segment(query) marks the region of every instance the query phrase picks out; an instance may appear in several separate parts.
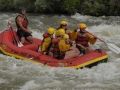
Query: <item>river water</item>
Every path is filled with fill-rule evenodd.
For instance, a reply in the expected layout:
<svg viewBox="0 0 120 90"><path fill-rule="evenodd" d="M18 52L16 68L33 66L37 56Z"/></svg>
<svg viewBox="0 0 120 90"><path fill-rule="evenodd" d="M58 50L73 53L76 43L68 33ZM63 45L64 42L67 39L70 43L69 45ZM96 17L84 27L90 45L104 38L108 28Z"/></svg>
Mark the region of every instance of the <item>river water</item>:
<svg viewBox="0 0 120 90"><path fill-rule="evenodd" d="M92 49L99 48L104 49L107 53L109 57L108 59L108 63L102 63L90 69L89 68L85 68L76 70L72 68L55 68L51 67L43 66L39 64L31 62L28 60L23 60L25 61L13 58L15 57L11 57L0 54L0 90L120 90L120 55L117 54L113 52L102 42L98 40L95 45L91 45ZM52 27L56 28L58 27L61 20L67 20L69 29L74 30L77 25L78 24L82 22L86 23L87 25L87 30L92 33L106 42L115 44L116 46L120 47L120 18L119 16L113 16L105 17L107 16L96 17L84 15L84 16L77 13L77 14L71 16L59 15L49 15L31 14L27 14L28 20L29 18L29 27L28 27L33 33L32 32L33 37L41 38L42 40L42 33L47 30L48 27ZM11 21L12 24L14 29L16 30L15 21L15 17L19 14L15 13L0 13L0 32L1 32L7 29L7 21Z"/></svg>

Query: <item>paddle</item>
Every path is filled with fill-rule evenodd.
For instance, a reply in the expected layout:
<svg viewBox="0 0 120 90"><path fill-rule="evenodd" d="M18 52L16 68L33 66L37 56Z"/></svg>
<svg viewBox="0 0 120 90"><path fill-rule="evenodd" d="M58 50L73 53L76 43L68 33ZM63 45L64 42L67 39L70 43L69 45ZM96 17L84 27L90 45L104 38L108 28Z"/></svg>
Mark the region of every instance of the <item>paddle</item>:
<svg viewBox="0 0 120 90"><path fill-rule="evenodd" d="M15 34L13 30L11 22L8 22L8 25L12 33L13 41L15 45L19 47L23 46L23 45L19 40L19 39Z"/></svg>
<svg viewBox="0 0 120 90"><path fill-rule="evenodd" d="M120 54L120 48L115 45L111 43L108 43L101 39L97 37L91 33L85 30L85 31L98 39L102 42L107 45L110 50L118 54Z"/></svg>

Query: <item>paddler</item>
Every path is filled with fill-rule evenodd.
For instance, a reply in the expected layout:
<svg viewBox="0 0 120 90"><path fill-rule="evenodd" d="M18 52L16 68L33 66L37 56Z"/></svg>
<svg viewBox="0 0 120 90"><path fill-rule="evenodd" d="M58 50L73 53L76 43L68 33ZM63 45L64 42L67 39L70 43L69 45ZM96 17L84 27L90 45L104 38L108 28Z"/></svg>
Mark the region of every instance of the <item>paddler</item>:
<svg viewBox="0 0 120 90"><path fill-rule="evenodd" d="M59 29L57 32L57 38L55 38L56 40L53 39L53 44L54 42L53 47L53 54L55 58L60 59L65 59L78 57L80 53L78 49L74 47L72 47L72 43L69 39L69 35L65 34L65 30L63 29Z"/></svg>
<svg viewBox="0 0 120 90"><path fill-rule="evenodd" d="M48 56L48 54L50 51L50 50L52 43L53 33L54 35L55 29L51 27L49 28L48 29L43 35L43 41L41 45L41 51L43 54L47 54Z"/></svg>
<svg viewBox="0 0 120 90"><path fill-rule="evenodd" d="M86 27L86 24L82 23L81 22L71 34L71 39L75 41L76 45L76 48L78 48L79 51L84 54L87 53L92 52L90 51L94 51L89 47L89 42L91 44L95 44L95 43L97 40L97 38L91 35L85 31ZM80 46L81 45L85 47L84 48ZM76 30L80 29L79 30L79 31ZM79 45L76 44L81 44Z"/></svg>

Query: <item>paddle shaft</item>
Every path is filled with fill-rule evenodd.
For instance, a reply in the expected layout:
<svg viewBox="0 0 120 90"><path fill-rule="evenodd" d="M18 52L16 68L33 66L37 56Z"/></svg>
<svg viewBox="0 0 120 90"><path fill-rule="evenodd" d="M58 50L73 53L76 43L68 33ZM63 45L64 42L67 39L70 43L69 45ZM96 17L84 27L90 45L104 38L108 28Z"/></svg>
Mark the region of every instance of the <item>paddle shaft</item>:
<svg viewBox="0 0 120 90"><path fill-rule="evenodd" d="M17 42L15 41L14 36L12 30L11 31L12 36L13 40L13 43L16 44L17 47Z"/></svg>
<svg viewBox="0 0 120 90"><path fill-rule="evenodd" d="M10 22L8 22L8 26L9 26L12 33L13 38L14 42L16 45L17 47L19 42L19 41L15 34L14 33L12 26Z"/></svg>
<svg viewBox="0 0 120 90"><path fill-rule="evenodd" d="M118 54L120 53L120 48L115 45L111 43L108 43L99 38L95 36L91 33L85 30L85 31L98 39L108 46L109 49Z"/></svg>
<svg viewBox="0 0 120 90"><path fill-rule="evenodd" d="M16 47L18 45L17 42L16 38L15 38L13 30L10 22L8 22L8 25L11 31L13 39L14 44L16 44Z"/></svg>
<svg viewBox="0 0 120 90"><path fill-rule="evenodd" d="M101 39L97 37L91 33L85 30L85 31L98 39L107 45L107 43Z"/></svg>

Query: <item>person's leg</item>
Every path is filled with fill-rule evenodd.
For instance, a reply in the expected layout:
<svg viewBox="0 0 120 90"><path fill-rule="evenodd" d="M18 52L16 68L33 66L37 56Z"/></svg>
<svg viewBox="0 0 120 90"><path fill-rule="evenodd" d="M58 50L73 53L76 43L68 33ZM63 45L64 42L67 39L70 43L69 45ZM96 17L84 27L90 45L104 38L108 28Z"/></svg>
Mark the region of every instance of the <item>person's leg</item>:
<svg viewBox="0 0 120 90"><path fill-rule="evenodd" d="M90 47L86 47L85 53L89 53L89 52L93 51Z"/></svg>
<svg viewBox="0 0 120 90"><path fill-rule="evenodd" d="M25 32L25 36L26 40L30 42L32 44L33 43L33 39L31 34L27 32Z"/></svg>
<svg viewBox="0 0 120 90"><path fill-rule="evenodd" d="M80 54L80 52L77 48L72 46L70 49L70 50L74 50L76 53Z"/></svg>
<svg viewBox="0 0 120 90"><path fill-rule="evenodd" d="M79 57L79 55L76 51L72 50L68 51L65 53L65 55L64 59L75 58L75 57Z"/></svg>
<svg viewBox="0 0 120 90"><path fill-rule="evenodd" d="M21 37L21 42L23 45L25 41L25 37Z"/></svg>
<svg viewBox="0 0 120 90"><path fill-rule="evenodd" d="M20 41L23 45L25 41L25 32L22 30L17 30L17 35L19 36L20 40Z"/></svg>
<svg viewBox="0 0 120 90"><path fill-rule="evenodd" d="M26 39L32 44L33 43L33 39L32 36L28 36Z"/></svg>

